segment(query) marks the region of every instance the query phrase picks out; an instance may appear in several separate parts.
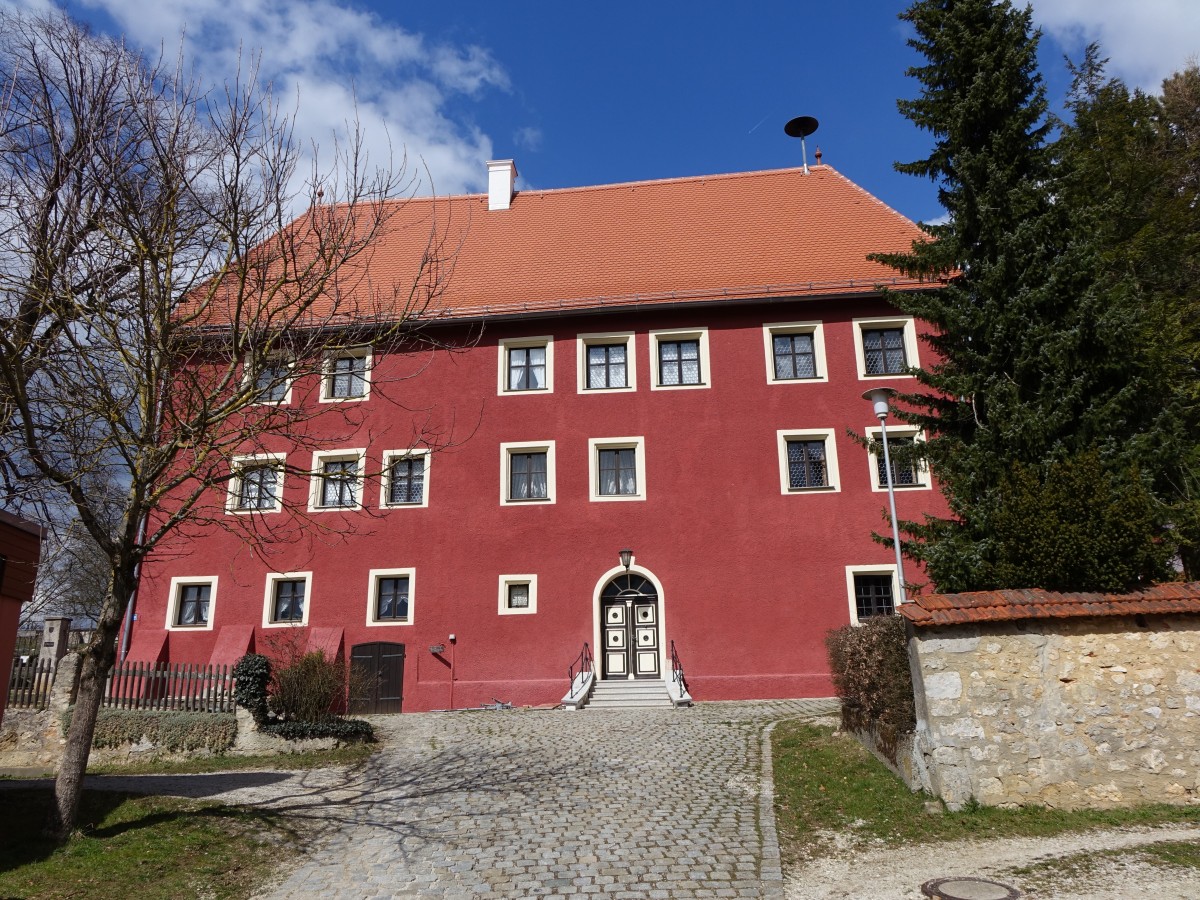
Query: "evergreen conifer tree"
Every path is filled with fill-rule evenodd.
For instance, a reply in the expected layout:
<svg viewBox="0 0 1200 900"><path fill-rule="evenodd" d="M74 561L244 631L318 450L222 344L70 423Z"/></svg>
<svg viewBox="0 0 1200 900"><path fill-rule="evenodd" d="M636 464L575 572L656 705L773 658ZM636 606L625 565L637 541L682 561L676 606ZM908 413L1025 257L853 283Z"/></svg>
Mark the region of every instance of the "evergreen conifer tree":
<svg viewBox="0 0 1200 900"><path fill-rule="evenodd" d="M1170 380L1162 376L1152 335L1165 322L1126 280L1105 277L1108 233L1096 228L1108 196L1098 205L1069 187L1076 162L1048 139L1051 123L1036 60L1038 38L1028 9L1018 11L1006 0L918 0L902 16L917 32L911 43L927 61L909 71L923 87L919 98L900 101L901 112L936 138L929 157L896 168L933 179L949 216L945 224L924 227L933 240L915 243L911 252L876 257L909 275L947 280L940 288L891 296L898 307L934 325L936 361L917 374L918 389L903 397L909 411L901 416L927 431L925 449L949 502L952 516L906 524L908 554L923 561L940 591L1042 586L1048 579L1044 564L1021 566L1030 531L1013 512L1041 515L1062 546L1039 558L1095 559L1087 542L1110 531L1115 520L1144 531L1123 545L1160 551L1140 552L1121 566L1074 566L1053 584L1061 589L1122 590L1166 575L1170 544L1170 456L1186 442L1172 415ZM1089 505L1067 507L1053 478L1082 472L1097 479Z"/></svg>

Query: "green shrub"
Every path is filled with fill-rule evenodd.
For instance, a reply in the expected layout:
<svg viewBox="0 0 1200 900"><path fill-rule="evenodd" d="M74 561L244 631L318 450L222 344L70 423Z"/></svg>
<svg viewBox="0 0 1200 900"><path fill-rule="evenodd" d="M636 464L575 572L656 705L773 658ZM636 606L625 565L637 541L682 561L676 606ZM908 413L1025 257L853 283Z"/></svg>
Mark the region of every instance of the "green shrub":
<svg viewBox="0 0 1200 900"><path fill-rule="evenodd" d="M243 656L235 663L232 674L235 679L234 699L237 704L250 711L256 722L260 724L266 720L268 707L268 687L271 676L271 664L268 658L259 654L251 653Z"/></svg>
<svg viewBox="0 0 1200 900"><path fill-rule="evenodd" d="M184 711L150 711L111 709L101 709L98 715L93 744L95 748L110 749L138 743L144 738L161 750L171 752L206 751L219 754L233 746L236 733L236 718L233 714ZM74 707L70 707L63 715L63 727L68 730Z"/></svg>
<svg viewBox="0 0 1200 900"><path fill-rule="evenodd" d="M346 667L341 659L328 660L320 650L301 654L282 665L275 668L271 686L271 707L278 717L284 720L314 723L333 720L344 707L346 692Z"/></svg>
<svg viewBox="0 0 1200 900"><path fill-rule="evenodd" d="M374 741L373 728L370 723L363 720L334 718L318 722L292 721L281 721L269 723L260 730L290 740L331 737L349 741Z"/></svg>
<svg viewBox="0 0 1200 900"><path fill-rule="evenodd" d="M915 725L915 710L904 620L897 616L876 616L868 619L859 627L847 626L828 632L826 642L835 690L842 702L841 725L845 730L874 732L881 751L895 763L897 741L900 735L913 732Z"/></svg>

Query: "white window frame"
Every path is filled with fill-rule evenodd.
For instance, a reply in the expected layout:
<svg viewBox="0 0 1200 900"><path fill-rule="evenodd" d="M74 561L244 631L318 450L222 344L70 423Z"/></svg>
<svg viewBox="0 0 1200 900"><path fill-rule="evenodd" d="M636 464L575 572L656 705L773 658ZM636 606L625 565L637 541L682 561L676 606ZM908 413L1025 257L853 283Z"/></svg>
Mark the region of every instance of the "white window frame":
<svg viewBox="0 0 1200 900"><path fill-rule="evenodd" d="M537 613L537 588L538 576L534 574L499 575L498 606L498 615L531 615ZM528 585L529 591L529 606L525 608L508 608L508 590L511 585Z"/></svg>
<svg viewBox="0 0 1200 900"><path fill-rule="evenodd" d="M415 567L395 568L371 569L369 573L366 613L366 626L371 627L408 627L413 625L415 620ZM408 614L406 620L388 619L380 619L376 617L379 583L383 578L402 578L408 578Z"/></svg>
<svg viewBox="0 0 1200 900"><path fill-rule="evenodd" d="M536 506L556 503L555 441L549 441L500 443L500 506ZM547 498L510 499L509 494L511 480L511 456L516 453L540 453L546 454L547 474Z"/></svg>
<svg viewBox="0 0 1200 900"><path fill-rule="evenodd" d="M857 613L857 605L854 581L854 575L890 575L892 579L892 593L894 609L898 609L902 603L896 564L860 565L849 565L845 566L849 619L852 626L858 627L861 623Z"/></svg>
<svg viewBox="0 0 1200 900"><path fill-rule="evenodd" d="M828 382L828 368L826 360L823 321L807 321L805 322L771 323L763 325L763 334L767 380L767 384L807 384ZM787 336L807 333L812 336L813 343L814 359L817 375L811 378L803 378L781 379L776 377L773 341L775 336Z"/></svg>
<svg viewBox="0 0 1200 900"><path fill-rule="evenodd" d="M863 344L863 332L867 330L886 329L902 329L906 361L910 368L920 367L915 321L912 317L900 316L883 317L858 318L852 319L857 376L860 381L875 381L887 379L913 379L915 375L886 373L873 375L866 374L865 354Z"/></svg>
<svg viewBox="0 0 1200 900"><path fill-rule="evenodd" d="M519 396L552 394L554 390L554 337L549 335L502 339L498 341L498 376L497 391L499 396ZM515 349L526 349L544 347L546 354L546 386L542 388L508 389L509 351Z"/></svg>
<svg viewBox="0 0 1200 900"><path fill-rule="evenodd" d="M344 512L362 509L365 486L365 448L324 451L317 451L313 453L310 481L308 511L317 513L330 512ZM323 483L322 466L327 462L352 460L356 463L357 477L356 503L351 506L325 506L320 503Z"/></svg>
<svg viewBox="0 0 1200 900"><path fill-rule="evenodd" d="M589 499L594 502L646 501L647 497L645 454L645 440L643 436L606 438L590 438L588 442L589 462ZM599 493L599 453L603 450L619 450L632 448L635 452L635 473L637 492L633 494L608 495Z"/></svg>
<svg viewBox="0 0 1200 900"><path fill-rule="evenodd" d="M577 359L577 393L595 394L632 392L636 390L637 379L636 370L636 344L634 332L609 332L605 333L589 333L577 335L576 355ZM588 349L593 346L617 345L624 344L626 349L626 375L627 383L625 387L592 388L588 387L589 376Z"/></svg>
<svg viewBox="0 0 1200 900"><path fill-rule="evenodd" d="M370 345L343 349L326 355L322 367L321 388L319 398L320 403L345 403L362 402L369 399L372 387L373 353ZM334 373L333 368L335 361L342 358L356 358L364 360L363 383L364 381L363 394L359 396L339 397L333 395Z"/></svg>
<svg viewBox="0 0 1200 900"><path fill-rule="evenodd" d="M427 449L410 449L385 451L382 461L380 501L380 509L410 509L427 508L429 504L430 476L430 465L433 454ZM422 496L420 502L391 503L388 499L390 492L392 464L399 460L420 458L423 466Z"/></svg>
<svg viewBox="0 0 1200 900"><path fill-rule="evenodd" d="M836 493L841 491L840 474L835 437L836 433L835 429L807 428L805 429L782 429L777 431L777 451L781 491L782 495L796 495ZM819 487L791 488L790 483L787 443L792 440L823 441L825 446L827 485Z"/></svg>
<svg viewBox="0 0 1200 900"><path fill-rule="evenodd" d="M650 385L652 390L683 390L710 389L712 385L712 374L710 360L708 327L701 328L658 330L649 332ZM661 371L659 357L659 348L661 342L685 341L698 340L698 353L700 368L700 382L696 384L664 385L660 382Z"/></svg>
<svg viewBox="0 0 1200 900"><path fill-rule="evenodd" d="M891 444L895 439L925 442L925 433L917 428L900 425L887 427L889 442L889 456L891 449ZM916 472L922 483L915 485L895 485L895 490L902 492L932 490L932 481L927 463L923 460L916 462ZM887 484L879 482L879 455L872 451L868 451L872 492L887 492ZM876 426L866 428L864 433L873 442L882 442L882 429Z"/></svg>
<svg viewBox="0 0 1200 900"><path fill-rule="evenodd" d="M302 571L301 572L269 573L266 577L262 624L262 628L279 628L302 627L307 626L309 621L313 599L312 592L312 571ZM304 603L301 620L297 621L292 620L278 621L273 620L273 613L276 583L284 581L305 581Z"/></svg>
<svg viewBox="0 0 1200 900"><path fill-rule="evenodd" d="M292 391L295 379L293 374L289 374L286 379L284 397L279 400L260 399L255 401L255 405L276 406L282 406L289 405L292 400ZM252 354L247 353L243 363L243 378L247 388L253 390L255 386L253 381L250 377L249 364ZM269 357L283 364L290 372L294 373L295 365L294 358L286 354L279 354Z"/></svg>
<svg viewBox="0 0 1200 900"><path fill-rule="evenodd" d="M171 577L169 588L169 598L167 606L166 631L213 631L218 593L218 576ZM203 624L191 625L176 624L182 588L192 585L209 585L210 591L207 621Z"/></svg>
<svg viewBox="0 0 1200 900"><path fill-rule="evenodd" d="M233 457L231 461L231 477L229 481L226 502L226 512L233 515L267 514L281 511L285 476L286 454L255 454ZM277 487L275 501L272 507L266 508L242 509L239 505L242 481L242 472L247 469L256 468L263 466L275 468L277 472Z"/></svg>

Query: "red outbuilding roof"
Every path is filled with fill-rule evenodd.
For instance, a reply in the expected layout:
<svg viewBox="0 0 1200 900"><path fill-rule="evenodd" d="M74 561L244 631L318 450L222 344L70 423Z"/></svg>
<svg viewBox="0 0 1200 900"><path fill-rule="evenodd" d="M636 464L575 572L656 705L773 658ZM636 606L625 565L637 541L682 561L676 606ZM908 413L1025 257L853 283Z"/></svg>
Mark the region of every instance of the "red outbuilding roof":
<svg viewBox="0 0 1200 900"><path fill-rule="evenodd" d="M1121 594L1089 593L1060 593L1036 589L1004 590L920 596L898 608L898 612L918 627L969 623L1090 616L1098 617L1200 613L1200 582L1160 584L1135 593Z"/></svg>

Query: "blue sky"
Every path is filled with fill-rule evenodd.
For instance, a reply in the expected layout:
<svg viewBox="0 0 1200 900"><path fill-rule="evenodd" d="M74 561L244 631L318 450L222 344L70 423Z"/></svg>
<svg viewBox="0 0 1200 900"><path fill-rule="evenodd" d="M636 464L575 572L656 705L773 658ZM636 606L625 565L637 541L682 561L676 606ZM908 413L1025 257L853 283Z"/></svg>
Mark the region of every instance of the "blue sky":
<svg viewBox="0 0 1200 900"><path fill-rule="evenodd" d="M927 221L941 214L930 182L894 173L892 163L923 157L930 139L897 114L895 100L917 92L904 70L919 61L896 14L908 5L900 0L834 0L741 2L614 0L604 3L359 0L68 0L67 11L154 53L183 46L202 76L220 82L236 67L239 53L262 51L262 71L295 110L298 135L326 147L355 107L377 161L402 150L428 167L432 189L441 194L483 189L486 159L513 157L525 187L548 188L781 167L800 164L800 143L783 135L783 124L794 115L814 115L821 123L807 150L820 146L824 160L908 216ZM1055 105L1064 93L1063 53L1078 58L1087 40L1099 39L1114 73L1147 90L1200 54L1200 0L1033 0L1035 21L1044 29L1043 71ZM10 6L46 9L50 0L7 0Z"/></svg>

